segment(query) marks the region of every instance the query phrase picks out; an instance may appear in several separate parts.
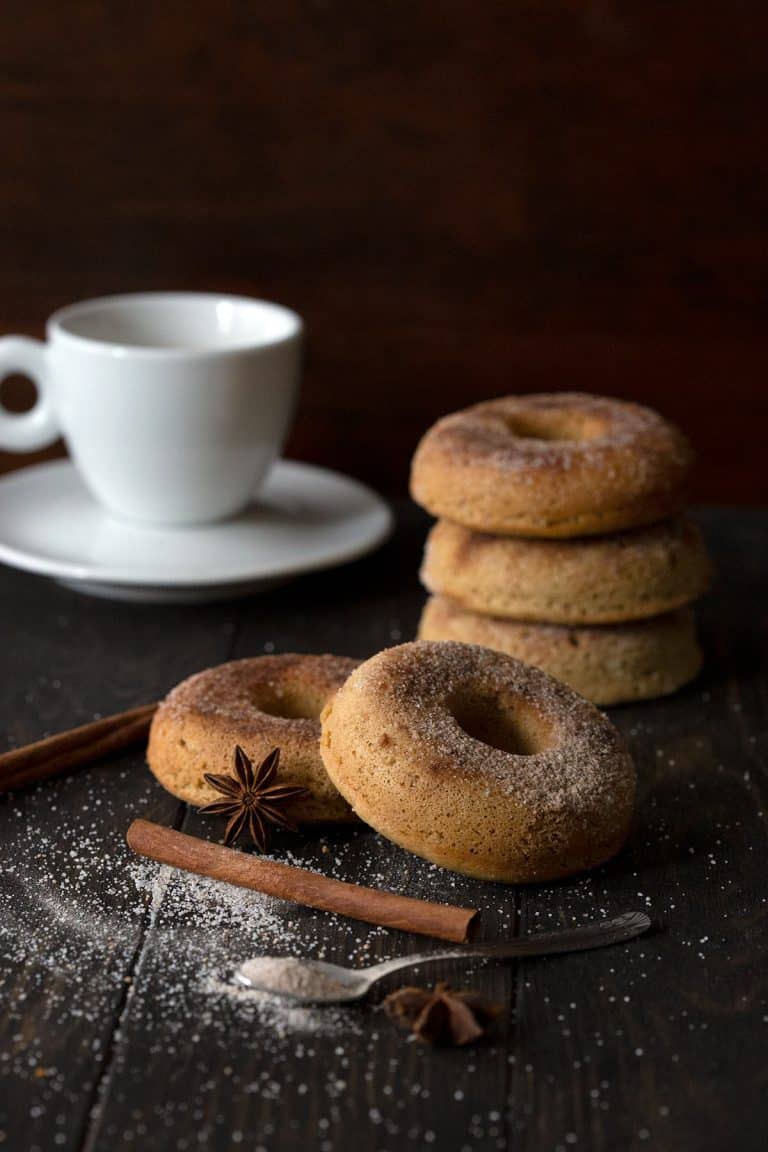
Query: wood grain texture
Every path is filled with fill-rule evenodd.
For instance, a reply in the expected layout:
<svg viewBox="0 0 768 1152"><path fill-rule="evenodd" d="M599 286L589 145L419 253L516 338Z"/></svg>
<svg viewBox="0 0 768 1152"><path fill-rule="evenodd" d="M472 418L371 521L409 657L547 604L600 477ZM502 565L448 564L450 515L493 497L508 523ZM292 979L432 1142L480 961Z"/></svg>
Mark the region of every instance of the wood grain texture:
<svg viewBox="0 0 768 1152"><path fill-rule="evenodd" d="M171 287L227 289L279 299L305 314L310 334L304 403L289 450L301 458L336 465L393 491L403 491L410 452L427 424L448 410L508 391L584 388L653 403L689 430L702 455L697 494L715 501L766 499L768 486L754 429L766 423L764 306L768 292L766 165L759 112L766 95L762 54L768 9L756 0L730 6L609 0L469 4L469 0L371 5L294 0L271 6L244 0L195 0L179 5L7 1L0 57L0 126L5 147L0 186L0 329L40 334L45 317L58 305L111 291ZM19 458L4 455L0 468L16 466Z"/></svg>
<svg viewBox="0 0 768 1152"><path fill-rule="evenodd" d="M767 1122L764 1051L768 990L762 957L768 940L764 871L766 844L766 745L765 634L757 609L767 573L768 521L764 513L709 512L701 520L718 562L719 583L702 607L707 670L697 684L668 700L612 711L637 759L642 782L637 817L628 847L611 865L571 881L519 890L458 877L425 864L363 829L340 829L275 840L278 859L300 852L302 862L326 872L337 855L349 880L385 876L388 886L411 895L483 908L484 938L578 923L641 906L658 922L656 933L617 949L462 972L450 961L427 977L471 984L510 1009L491 1040L467 1052L436 1051L411 1043L369 1006L356 1017L358 1029L336 1036L292 1037L278 1060L269 1036L252 1031L236 1004L225 1017L190 991L183 1015L168 1010L169 935L174 910L165 898L153 918L133 913L130 878L117 866L108 899L126 920L105 972L84 964L83 978L104 986L101 1013L61 1027L55 1004L68 990L65 977L1 959L0 1049L13 1057L0 1063L0 1128L12 1148L106 1152L140 1146L147 1152L206 1147L216 1152L242 1147L329 1152L432 1145L450 1152L587 1148L705 1152L762 1152ZM249 602L181 610L95 602L21 574L0 570L0 624L12 642L0 651L6 732L18 741L159 695L181 676L216 660L271 650L335 651L360 657L414 633L422 597L415 575L427 521L413 510L402 509L398 536L382 552L338 572L313 576ZM105 764L0 802L0 837L5 845L21 819L63 835L109 779L110 798L98 818L116 852L131 818L140 814L212 838L211 823L165 796L134 755L124 755L121 765ZM352 938L341 923L309 911L298 914L296 929L310 940L321 934L327 959L342 961L363 942L371 959L391 954L392 940L362 925ZM0 889L21 913L36 894L14 887L3 868ZM423 939L398 941L397 950L422 950ZM232 965L245 958L231 939ZM51 921L52 942L63 927Z"/></svg>

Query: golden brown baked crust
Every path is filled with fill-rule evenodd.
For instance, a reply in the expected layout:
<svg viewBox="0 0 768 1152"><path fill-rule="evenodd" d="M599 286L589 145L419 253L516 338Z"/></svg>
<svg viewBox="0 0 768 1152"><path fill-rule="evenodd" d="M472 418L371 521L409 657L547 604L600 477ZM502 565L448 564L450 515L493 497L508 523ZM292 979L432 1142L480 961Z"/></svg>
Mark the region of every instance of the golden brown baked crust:
<svg viewBox="0 0 768 1152"><path fill-rule="evenodd" d="M394 842L434 863L481 878L511 882L541 881L565 876L607 860L622 846L630 822L635 786L634 767L617 731L595 707L539 670L478 646L417 642L386 650L360 665L326 707L322 719L321 751L328 773L360 817Z"/></svg>
<svg viewBox="0 0 768 1152"><path fill-rule="evenodd" d="M611 536L561 540L526 539L483 534L445 520L437 521L427 540L420 579L431 593L449 597L469 611L517 620L565 624L601 624L643 619L668 612L695 600L708 588L711 567L700 531L689 519L681 517L646 528Z"/></svg>
<svg viewBox="0 0 768 1152"><path fill-rule="evenodd" d="M446 416L429 429L418 446L412 463L411 492L414 500L434 515L480 531L508 535L565 538L622 531L668 518L682 510L693 452L682 433L653 410L623 401L576 393L511 396L489 401Z"/></svg>
<svg viewBox="0 0 768 1152"><path fill-rule="evenodd" d="M525 623L471 613L445 597L431 597L425 606L419 628L419 637L430 640L450 640L482 645L540 667L593 702L603 706L663 696L675 691L697 675L702 666L702 654L697 641L694 614L687 608L643 621L601 626L567 626Z"/></svg>
<svg viewBox="0 0 768 1152"><path fill-rule="evenodd" d="M221 797L203 778L203 773L230 773L235 745L240 744L252 760L258 761L275 747L281 748L278 782L307 787L312 795L292 803L288 815L300 823L352 820L355 816L327 777L319 751L320 715L324 706L359 662L331 655L302 655L286 654L237 660L201 672L180 683L161 703L152 721L147 756L151 771L168 791L191 804L202 805Z"/></svg>

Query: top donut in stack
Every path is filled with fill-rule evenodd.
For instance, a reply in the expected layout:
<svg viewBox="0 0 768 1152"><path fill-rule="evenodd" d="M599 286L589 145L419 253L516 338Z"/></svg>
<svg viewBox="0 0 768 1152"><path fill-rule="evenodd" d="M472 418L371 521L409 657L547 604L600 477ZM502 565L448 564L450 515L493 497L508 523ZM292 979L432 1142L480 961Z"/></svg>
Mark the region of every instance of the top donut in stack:
<svg viewBox="0 0 768 1152"><path fill-rule="evenodd" d="M422 579L431 594L420 625L421 638L465 640L496 648L541 666L599 704L652 697L675 690L699 671L701 658L689 605L709 584L709 563L697 528L683 514L693 453L685 436L656 412L636 404L583 394L564 393L504 397L441 418L423 437L412 462L411 491L415 500L439 519L427 542Z"/></svg>

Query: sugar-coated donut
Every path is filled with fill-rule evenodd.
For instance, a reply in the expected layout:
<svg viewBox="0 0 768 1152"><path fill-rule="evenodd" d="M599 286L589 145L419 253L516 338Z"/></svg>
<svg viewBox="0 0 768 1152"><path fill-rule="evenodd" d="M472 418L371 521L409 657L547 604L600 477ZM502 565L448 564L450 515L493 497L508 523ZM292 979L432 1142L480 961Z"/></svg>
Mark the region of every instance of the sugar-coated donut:
<svg viewBox="0 0 768 1152"><path fill-rule="evenodd" d="M518 620L570 625L616 623L659 615L694 601L707 589L711 569L701 533L689 519L681 517L649 527L615 535L565 540L520 538L482 534L446 520L437 521L428 536L421 573L422 582L431 593L446 596L472 612Z"/></svg>
<svg viewBox="0 0 768 1152"><path fill-rule="evenodd" d="M568 626L526 623L469 612L446 597L431 597L425 606L419 627L419 637L428 640L457 641L485 646L537 666L568 685L594 703L604 706L658 697L672 693L696 676L702 667L702 654L697 640L694 613L687 608L642 621L600 626Z"/></svg>
<svg viewBox="0 0 768 1152"><path fill-rule="evenodd" d="M358 663L354 660L338 656L283 654L236 660L201 672L181 682L159 705L151 726L147 756L151 771L168 791L193 805L203 805L221 797L204 779L204 773L231 773L235 745L240 745L254 762L261 760L276 746L281 750L277 782L306 787L311 795L298 799L290 806L290 818L301 823L354 820L350 807L338 793L325 772L319 750L320 716L323 708Z"/></svg>
<svg viewBox="0 0 768 1152"><path fill-rule="evenodd" d="M633 804L635 776L632 762L615 727L595 707L538 669L480 647L465 644L414 642L383 651L358 667L326 707L322 719L321 754L330 777L361 818L395 843L437 864L480 878L513 882L541 881L566 876L604 861L619 850L627 834Z"/></svg>
<svg viewBox="0 0 768 1152"><path fill-rule="evenodd" d="M442 418L423 436L413 459L410 490L415 501L435 515L483 532L540 537L568 537L622 531L664 519L682 510L692 453L685 436L656 412L632 403L577 393L510 396L482 403Z"/></svg>

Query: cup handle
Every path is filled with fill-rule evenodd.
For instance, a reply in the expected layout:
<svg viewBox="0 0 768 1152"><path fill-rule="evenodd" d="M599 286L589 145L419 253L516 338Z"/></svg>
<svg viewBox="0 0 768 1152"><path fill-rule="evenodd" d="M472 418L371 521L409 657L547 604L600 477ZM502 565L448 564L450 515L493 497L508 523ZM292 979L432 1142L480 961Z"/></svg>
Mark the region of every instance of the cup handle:
<svg viewBox="0 0 768 1152"><path fill-rule="evenodd" d="M54 442L61 435L52 405L48 380L48 367L46 345L39 341L21 336L0 337L0 380L16 371L32 378L37 390L36 404L28 411L21 414L11 414L0 404L0 449L15 452L23 452L39 450Z"/></svg>

